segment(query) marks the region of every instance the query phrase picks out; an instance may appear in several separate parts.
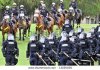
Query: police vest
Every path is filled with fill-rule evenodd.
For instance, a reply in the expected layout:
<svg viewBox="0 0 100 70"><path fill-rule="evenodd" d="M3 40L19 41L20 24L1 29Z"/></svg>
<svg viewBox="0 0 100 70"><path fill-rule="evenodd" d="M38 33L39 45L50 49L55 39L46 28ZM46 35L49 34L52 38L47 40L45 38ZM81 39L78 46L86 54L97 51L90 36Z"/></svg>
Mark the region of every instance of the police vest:
<svg viewBox="0 0 100 70"><path fill-rule="evenodd" d="M13 51L11 52L15 51L15 42L11 41L7 41L6 51L10 52Z"/></svg>

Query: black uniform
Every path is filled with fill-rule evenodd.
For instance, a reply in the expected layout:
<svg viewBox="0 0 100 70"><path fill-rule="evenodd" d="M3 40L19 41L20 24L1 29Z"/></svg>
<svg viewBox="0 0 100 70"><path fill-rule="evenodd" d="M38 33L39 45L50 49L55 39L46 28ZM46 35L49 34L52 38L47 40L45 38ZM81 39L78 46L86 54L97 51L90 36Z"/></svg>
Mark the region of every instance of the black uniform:
<svg viewBox="0 0 100 70"><path fill-rule="evenodd" d="M58 53L59 61L60 65L73 65L73 62L71 61L71 57L67 57L64 53L64 52L70 56L72 56L70 55L74 52L72 52L73 50L72 46L70 42L71 41L66 40L65 41L61 41L59 44L58 49L57 55Z"/></svg>
<svg viewBox="0 0 100 70"><path fill-rule="evenodd" d="M30 58L30 65L37 65L38 63L38 57L36 53L37 51L38 53L39 49L37 41L31 41L28 43L27 50L26 55L27 53L26 57L29 58Z"/></svg>
<svg viewBox="0 0 100 70"><path fill-rule="evenodd" d="M3 46L2 50L3 56L4 56L6 61L6 65L16 65L18 60L14 57L16 56L19 56L19 50L17 46L17 42L12 40L8 40L4 42L3 41Z"/></svg>

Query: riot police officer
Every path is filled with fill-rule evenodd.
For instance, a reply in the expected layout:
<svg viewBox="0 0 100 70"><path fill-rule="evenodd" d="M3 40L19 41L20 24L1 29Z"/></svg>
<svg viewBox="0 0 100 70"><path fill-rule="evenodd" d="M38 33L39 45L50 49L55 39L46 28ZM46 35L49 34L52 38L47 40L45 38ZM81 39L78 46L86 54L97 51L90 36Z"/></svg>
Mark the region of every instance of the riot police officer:
<svg viewBox="0 0 100 70"><path fill-rule="evenodd" d="M36 40L36 37L34 35L30 37L30 41L27 46L26 57L29 58L30 64L31 65L38 65L38 55L36 54L38 51L39 50L38 43Z"/></svg>
<svg viewBox="0 0 100 70"><path fill-rule="evenodd" d="M64 32L62 32L62 37L59 43L58 47L57 56L58 54L59 65L73 65L73 62L71 61L71 57L68 56L71 56L72 52L73 49L69 40L67 36L65 35L68 35Z"/></svg>
<svg viewBox="0 0 100 70"><path fill-rule="evenodd" d="M74 29L73 28L69 21L69 19L67 19L66 18L65 23L63 26L62 31L65 31L69 34L70 31Z"/></svg>
<svg viewBox="0 0 100 70"><path fill-rule="evenodd" d="M14 39L14 37L11 33L10 35L9 33L8 38L7 40L3 42L3 46L2 51L3 55L5 58L6 64L4 65L16 65L18 61L18 60L19 59L15 58L19 56L19 50L17 44L17 43Z"/></svg>

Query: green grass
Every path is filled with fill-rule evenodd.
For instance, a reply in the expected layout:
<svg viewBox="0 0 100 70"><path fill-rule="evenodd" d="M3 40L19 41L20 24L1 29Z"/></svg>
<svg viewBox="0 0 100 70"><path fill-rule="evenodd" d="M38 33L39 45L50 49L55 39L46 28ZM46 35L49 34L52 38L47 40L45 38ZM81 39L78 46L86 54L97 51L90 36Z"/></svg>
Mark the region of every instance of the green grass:
<svg viewBox="0 0 100 70"><path fill-rule="evenodd" d="M18 46L19 50L19 60L17 66L29 66L29 61L30 60L26 59L26 54L27 44L29 40L29 38L26 38L25 41L19 41L17 37ZM2 54L1 47L2 49L2 35L0 31L0 66L4 66L5 64L5 59ZM92 27L96 27L98 25L96 24L81 24L81 28L82 27L86 30L84 31L89 31ZM35 26L36 25L32 24L31 29L31 33L32 35L35 31ZM57 32L60 30L56 30L57 26L54 26L54 32L56 32L56 34L60 32ZM94 64L97 65L97 63ZM18 33L17 36L18 38ZM60 35L59 33L58 35Z"/></svg>

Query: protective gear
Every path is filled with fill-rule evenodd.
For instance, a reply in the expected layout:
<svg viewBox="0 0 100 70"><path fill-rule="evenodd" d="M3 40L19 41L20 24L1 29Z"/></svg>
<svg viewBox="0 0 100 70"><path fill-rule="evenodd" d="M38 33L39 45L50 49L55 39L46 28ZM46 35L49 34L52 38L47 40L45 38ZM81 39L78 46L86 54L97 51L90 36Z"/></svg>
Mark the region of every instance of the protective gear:
<svg viewBox="0 0 100 70"><path fill-rule="evenodd" d="M87 33L87 38L91 38L92 36L92 34L91 33Z"/></svg>
<svg viewBox="0 0 100 70"><path fill-rule="evenodd" d="M12 34L8 34L8 40L14 40L14 36Z"/></svg>
<svg viewBox="0 0 100 70"><path fill-rule="evenodd" d="M24 5L20 5L20 8L24 8Z"/></svg>
<svg viewBox="0 0 100 70"><path fill-rule="evenodd" d="M10 6L6 6L6 9L10 9Z"/></svg>
<svg viewBox="0 0 100 70"><path fill-rule="evenodd" d="M81 33L85 30L82 28L78 28L78 31L76 32Z"/></svg>
<svg viewBox="0 0 100 70"><path fill-rule="evenodd" d="M52 5L55 6L56 5L53 1Z"/></svg>
<svg viewBox="0 0 100 70"><path fill-rule="evenodd" d="M60 8L58 10L59 13L62 13L63 10Z"/></svg>
<svg viewBox="0 0 100 70"><path fill-rule="evenodd" d="M13 6L16 6L18 4L14 3L13 2Z"/></svg>
<svg viewBox="0 0 100 70"><path fill-rule="evenodd" d="M64 0L60 0L61 4L63 1Z"/></svg>
<svg viewBox="0 0 100 70"><path fill-rule="evenodd" d="M90 31L92 33L96 32L95 31L95 27L92 27Z"/></svg>
<svg viewBox="0 0 100 70"><path fill-rule="evenodd" d="M35 37L34 35L30 37L30 41L35 41L36 39L36 35Z"/></svg>
<svg viewBox="0 0 100 70"><path fill-rule="evenodd" d="M69 21L69 20L66 19L65 23L62 28L62 31L66 31L68 34L72 29L73 31L73 28Z"/></svg>
<svg viewBox="0 0 100 70"><path fill-rule="evenodd" d="M3 44L2 52L6 60L6 65L16 65L17 63L15 60L15 56L17 56L18 58L19 54L19 50L17 46L17 42L11 39L4 41ZM13 35L8 35L11 37ZM15 62L16 62L16 63L15 64Z"/></svg>
<svg viewBox="0 0 100 70"><path fill-rule="evenodd" d="M45 2L41 0L40 3L43 4Z"/></svg>
<svg viewBox="0 0 100 70"><path fill-rule="evenodd" d="M72 29L69 33L69 37L72 37L74 35L74 31Z"/></svg>
<svg viewBox="0 0 100 70"><path fill-rule="evenodd" d="M85 38L84 33L82 33L79 35L79 39L84 39Z"/></svg>
<svg viewBox="0 0 100 70"><path fill-rule="evenodd" d="M46 38L43 36L42 36L39 41L42 43L44 43Z"/></svg>
<svg viewBox="0 0 100 70"><path fill-rule="evenodd" d="M67 34L64 30L61 34L61 38L60 42L63 41L67 40Z"/></svg>
<svg viewBox="0 0 100 70"><path fill-rule="evenodd" d="M100 32L100 26L98 29L98 32Z"/></svg>
<svg viewBox="0 0 100 70"><path fill-rule="evenodd" d="M30 64L31 65L37 65L38 63L38 57L36 53L37 51L38 53L39 47L37 41L35 39L33 42L33 40L29 42L27 46L26 57L29 58Z"/></svg>

